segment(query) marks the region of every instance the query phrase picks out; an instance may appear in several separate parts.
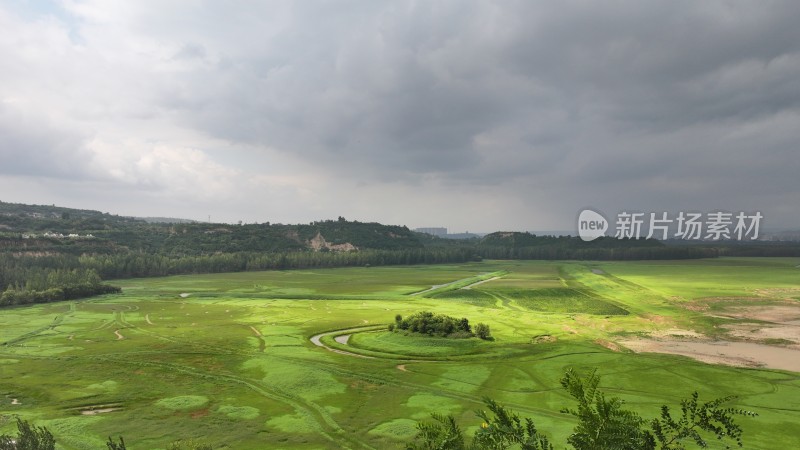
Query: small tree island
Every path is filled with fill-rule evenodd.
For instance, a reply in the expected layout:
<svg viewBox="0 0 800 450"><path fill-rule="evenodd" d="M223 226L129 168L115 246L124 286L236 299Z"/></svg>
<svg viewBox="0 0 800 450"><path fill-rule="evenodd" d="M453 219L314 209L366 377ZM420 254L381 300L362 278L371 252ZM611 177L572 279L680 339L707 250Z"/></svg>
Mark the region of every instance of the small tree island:
<svg viewBox="0 0 800 450"><path fill-rule="evenodd" d="M388 326L389 331L396 332L402 332L406 334L416 333L431 336L435 336L458 339L477 337L484 340L492 340L489 325L482 323L475 324L474 331L467 318L458 319L447 315L437 314L427 311L422 311L405 318L398 314L395 317L395 322Z"/></svg>

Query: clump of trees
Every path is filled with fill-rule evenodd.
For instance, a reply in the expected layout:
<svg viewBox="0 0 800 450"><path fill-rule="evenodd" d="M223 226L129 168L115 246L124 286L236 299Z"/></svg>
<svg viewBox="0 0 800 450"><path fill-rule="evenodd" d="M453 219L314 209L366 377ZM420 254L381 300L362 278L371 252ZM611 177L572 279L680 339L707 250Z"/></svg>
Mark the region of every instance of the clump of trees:
<svg viewBox="0 0 800 450"><path fill-rule="evenodd" d="M83 298L101 294L118 293L121 288L104 284L95 270L82 268L70 269L22 268L21 267L9 268L0 266L0 285L4 289L0 297L0 306L22 305L38 303L45 303Z"/></svg>
<svg viewBox="0 0 800 450"><path fill-rule="evenodd" d="M578 418L578 423L566 441L575 450L599 450L604 449L627 450L684 450L693 444L701 448L708 447L707 437L725 441L732 442L742 448L742 429L734 420L734 415L757 416L754 412L722 406L736 397L727 397L700 404L697 392L681 402L681 416L674 418L668 406L662 406L660 416L647 421L635 412L623 408L624 401L616 397L607 398L598 388L600 378L594 370L584 376L580 376L570 369L561 380L561 385L577 402L577 408L565 408L561 411ZM553 444L547 436L537 429L532 418L523 418L491 399L486 398L485 403L489 411L478 411L477 415L483 421L470 442L451 416L432 414L434 422L418 423L418 432L413 441L406 446L408 450L427 449L466 450L520 448L526 450L554 450Z"/></svg>
<svg viewBox="0 0 800 450"><path fill-rule="evenodd" d="M0 450L55 450L55 440L51 432L47 428L35 426L17 417L17 426L18 432L16 436L6 435L0 435Z"/></svg>
<svg viewBox="0 0 800 450"><path fill-rule="evenodd" d="M427 311L422 311L405 318L398 314L395 317L395 322L389 325L389 331L422 334L426 335L453 338L463 338L478 337L485 340L491 339L490 327L484 323L479 323L474 327L474 331L467 318L458 319L453 317L441 314L437 314Z"/></svg>

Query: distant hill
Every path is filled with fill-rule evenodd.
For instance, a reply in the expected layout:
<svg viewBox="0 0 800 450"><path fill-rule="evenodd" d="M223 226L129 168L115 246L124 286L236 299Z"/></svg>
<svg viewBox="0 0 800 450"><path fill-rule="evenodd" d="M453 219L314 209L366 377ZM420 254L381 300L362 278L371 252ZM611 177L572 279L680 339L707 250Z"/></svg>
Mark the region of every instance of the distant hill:
<svg viewBox="0 0 800 450"><path fill-rule="evenodd" d="M715 243L699 242L692 246L668 244L652 239L617 239L606 236L587 243L574 236L537 235L526 232L507 231L491 233L479 238L453 239L414 232L404 226L346 220L342 217L305 224L230 224L199 222L166 218L139 218L113 215L97 211L60 207L53 205L30 205L0 202L0 253L31 256L56 255L134 255L139 253L172 258L248 254L267 254L274 255L295 253L334 254L375 251L407 253L390 257L372 255L369 264L392 261L423 262L488 258L501 259L655 259L705 257L742 254L762 256L775 255L789 256L800 253L798 247L729 243ZM358 264L358 258L349 258L347 264ZM340 258L325 263L337 264L345 260ZM278 261L267 266L280 266L284 262ZM255 262L236 264L253 267ZM227 268L235 263L226 260Z"/></svg>
<svg viewBox="0 0 800 450"><path fill-rule="evenodd" d="M419 249L424 247L418 237L406 227L348 221L344 219L320 221L304 224L287 225L270 223L237 225L189 221L184 219L123 217L97 211L42 205L29 205L0 202L0 249L31 252L86 253L113 253L123 251L140 251L179 255L226 253L247 251L254 252L276 252L307 251L322 252L353 251L370 249L387 250Z"/></svg>
<svg viewBox="0 0 800 450"><path fill-rule="evenodd" d="M163 217L136 217L149 223L195 223L199 221L188 219L177 218Z"/></svg>

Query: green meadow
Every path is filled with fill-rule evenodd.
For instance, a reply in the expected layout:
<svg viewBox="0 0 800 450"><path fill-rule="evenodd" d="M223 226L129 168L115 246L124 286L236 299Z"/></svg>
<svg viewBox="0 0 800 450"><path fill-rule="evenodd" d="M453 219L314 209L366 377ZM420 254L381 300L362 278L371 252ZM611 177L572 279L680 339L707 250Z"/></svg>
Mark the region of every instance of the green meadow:
<svg viewBox="0 0 800 450"><path fill-rule="evenodd" d="M63 449L102 449L108 436L123 436L130 449L158 449L177 439L199 438L216 448L245 449L280 448L399 448L415 434L415 424L435 412L453 415L468 433L480 424L474 413L487 395L535 421L556 443L564 443L576 422L560 409L574 404L558 383L566 369L598 369L603 389L646 417L656 417L662 404L676 407L696 389L704 400L735 394L734 406L758 412L757 418L742 418L745 448L795 448L800 431L800 380L798 373L766 367L738 367L703 363L684 356L629 351L618 341L680 329L716 338L729 338L725 326L753 322L725 314L726 308L778 305L783 308L800 308L800 261L796 258L721 258L711 260L619 262L484 261L465 264L255 272L116 280L124 293L77 301L0 309L0 434L13 431L15 415L50 429ZM398 313L404 316L425 310L489 324L494 340L430 338L389 332L386 327Z"/></svg>

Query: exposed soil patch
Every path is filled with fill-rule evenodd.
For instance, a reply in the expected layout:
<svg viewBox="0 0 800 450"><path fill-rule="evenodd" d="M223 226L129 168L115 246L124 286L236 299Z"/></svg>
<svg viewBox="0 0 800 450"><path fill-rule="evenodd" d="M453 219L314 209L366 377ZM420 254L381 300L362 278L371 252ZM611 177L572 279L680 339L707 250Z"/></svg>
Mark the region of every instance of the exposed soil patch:
<svg viewBox="0 0 800 450"><path fill-rule="evenodd" d="M718 315L727 317L752 319L776 323L786 323L800 320L800 305L794 305L789 304L785 305L744 306L734 306L726 308L723 312L718 313Z"/></svg>
<svg viewBox="0 0 800 450"><path fill-rule="evenodd" d="M151 325L154 325L154 323L150 320L149 315L148 313L145 317L146 322Z"/></svg>
<svg viewBox="0 0 800 450"><path fill-rule="evenodd" d="M769 341L779 342L783 344L800 349L800 338L798 330L800 324L794 326L786 325L744 324L732 324L724 327L728 334L737 338L746 340Z"/></svg>
<svg viewBox="0 0 800 450"><path fill-rule="evenodd" d="M396 366L397 369L404 372L407 372L406 366L405 364L401 364Z"/></svg>
<svg viewBox="0 0 800 450"><path fill-rule="evenodd" d="M348 242L341 244L332 244L326 241L324 237L318 232L316 236L309 241L308 240L308 245L315 251L319 251L324 248L325 249L333 251L351 251L358 250L358 248L352 244Z"/></svg>
<svg viewBox="0 0 800 450"><path fill-rule="evenodd" d="M606 273L602 270L598 269L591 269L591 272L598 275L603 275Z"/></svg>
<svg viewBox="0 0 800 450"><path fill-rule="evenodd" d="M744 367L765 367L800 372L800 350L749 342L703 341L689 341L636 339L620 341L622 345L636 352L645 352L666 353L687 356L703 362Z"/></svg>
<svg viewBox="0 0 800 450"><path fill-rule="evenodd" d="M94 415L107 413L119 410L122 408L109 407L111 408L90 409L84 410L81 411L81 415Z"/></svg>
<svg viewBox="0 0 800 450"><path fill-rule="evenodd" d="M621 350L620 346L612 342L602 339L596 339L594 342L597 344L602 346L608 349L616 352L620 352Z"/></svg>
<svg viewBox="0 0 800 450"><path fill-rule="evenodd" d="M94 415L108 413L115 411L121 410L122 408L121 404L117 403L110 404L102 404L87 406L78 409L81 415Z"/></svg>
<svg viewBox="0 0 800 450"><path fill-rule="evenodd" d="M178 295L182 298L186 298L190 296L192 294L188 293L182 293Z"/></svg>
<svg viewBox="0 0 800 450"><path fill-rule="evenodd" d="M661 330L650 333L651 337L662 338L675 337L686 338L690 338L701 339L705 338L705 336L692 330L688 330L676 328L668 328L670 329Z"/></svg>
<svg viewBox="0 0 800 450"><path fill-rule="evenodd" d="M344 335L337 336L333 339L338 343L343 345L347 345L349 340L351 336L350 334L348 334Z"/></svg>
<svg viewBox="0 0 800 450"><path fill-rule="evenodd" d="M19 405L21 404L17 398L13 398L11 402L11 405Z"/></svg>
<svg viewBox="0 0 800 450"><path fill-rule="evenodd" d="M786 345L800 350L800 305L795 302L786 302L778 304L743 306L731 306L715 313L716 317L735 319L752 320L752 323L745 322L724 325L724 329L733 337L750 341L759 341L763 343Z"/></svg>
<svg viewBox="0 0 800 450"><path fill-rule="evenodd" d="M190 416L192 419L196 419L208 416L209 412L209 408L205 408L191 413Z"/></svg>
<svg viewBox="0 0 800 450"><path fill-rule="evenodd" d="M797 296L800 292L800 288L770 288L766 289L756 289L754 292L759 295L771 297L775 297L779 296L784 297L788 300L792 300L791 296L792 297Z"/></svg>
<svg viewBox="0 0 800 450"><path fill-rule="evenodd" d="M686 356L705 362L745 367L766 367L800 372L800 306L797 302L753 297L715 297L703 299L683 306L688 309L701 312L710 317L738 320L739 322L721 326L733 340L709 341L702 335L693 331L674 328L665 329L651 333L651 339L632 339L619 341L620 344L636 352L668 353ZM774 295L778 293L795 292L794 290L760 290L757 295Z"/></svg>
<svg viewBox="0 0 800 450"><path fill-rule="evenodd" d="M120 333L120 330L115 330L114 333L117 337L117 340L122 340L126 338Z"/></svg>

